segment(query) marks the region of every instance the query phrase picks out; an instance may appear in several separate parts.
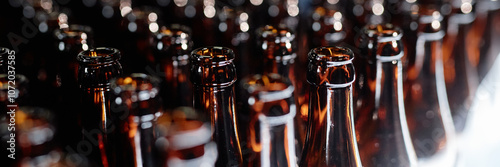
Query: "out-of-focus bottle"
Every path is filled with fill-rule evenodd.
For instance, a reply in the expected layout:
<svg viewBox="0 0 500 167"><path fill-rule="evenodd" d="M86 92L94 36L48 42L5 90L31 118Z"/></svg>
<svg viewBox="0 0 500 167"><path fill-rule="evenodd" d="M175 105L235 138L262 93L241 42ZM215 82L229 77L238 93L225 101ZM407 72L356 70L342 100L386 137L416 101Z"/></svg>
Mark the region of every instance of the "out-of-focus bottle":
<svg viewBox="0 0 500 167"><path fill-rule="evenodd" d="M310 91L309 114L308 129L303 153L300 161L299 166L362 166L358 151L353 120L352 88L352 84L355 80L354 67L352 63L354 56L350 49L341 47L322 47L313 49L309 53L309 62L307 79L311 86Z"/></svg>
<svg viewBox="0 0 500 167"><path fill-rule="evenodd" d="M307 102L305 101L307 93L305 89L304 82L298 80L296 71L298 68L295 63L296 54L295 35L290 29L283 26L273 27L275 26L267 25L265 27L261 27L258 31L258 45L260 49L264 63L263 71L260 73L267 74L276 73L289 80L295 89L294 90L294 103L298 112L295 118L295 127L296 153L299 158L302 151L302 147L305 140L307 121L308 117Z"/></svg>
<svg viewBox="0 0 500 167"><path fill-rule="evenodd" d="M468 44L467 35L476 16L473 6L474 2L469 2L456 0L452 2L453 9L448 21L446 34L443 40L443 55L444 73L446 85L449 104L456 131L460 132L464 129L469 110L475 95L475 91L478 86L477 70L475 66L477 56L472 53L468 52Z"/></svg>
<svg viewBox="0 0 500 167"><path fill-rule="evenodd" d="M164 136L158 139L157 144L162 151L166 152L164 162L164 166L176 167L177 166L201 166L214 167L218 155L216 143L211 140L212 132L210 129L210 124L205 122L202 117L191 107L180 107L161 116L159 125Z"/></svg>
<svg viewBox="0 0 500 167"><path fill-rule="evenodd" d="M122 68L119 62L121 55L117 49L111 48L100 47L80 52L77 58L79 63L78 76L78 80L81 91L81 110L80 110L82 130L83 135L80 143L87 143L86 145L91 147L82 154L88 157L93 166L112 166L117 161L123 161L117 158L113 154L115 150L113 134L118 130L112 119L110 107L110 79L122 74Z"/></svg>
<svg viewBox="0 0 500 167"><path fill-rule="evenodd" d="M234 88L233 84L236 80L236 70L233 61L235 57L233 51L229 48L214 46L212 47L206 47L195 49L191 54L191 80L194 85L194 106L197 111L201 112L209 117L211 121L211 127L214 132L212 138L217 144L219 156L215 166L237 166L242 165L242 157L237 125L236 120L237 116L235 111Z"/></svg>
<svg viewBox="0 0 500 167"><path fill-rule="evenodd" d="M116 78L111 81L111 88L113 93L112 100L112 112L116 127L116 136L115 140L111 142L118 146L113 151L116 155L118 160L114 166L137 166L154 167L160 165L158 151L155 146L156 136L155 132L157 119L161 114L161 102L158 95L159 91L159 79L145 74L138 73L134 73L129 76L120 77Z"/></svg>
<svg viewBox="0 0 500 167"><path fill-rule="evenodd" d="M169 27L162 27L160 31L154 35L153 49L154 65L154 71L158 70L160 78L162 79L161 84L160 96L165 100L164 106L166 110L171 110L180 106L192 106L193 102L193 87L189 79L190 74L189 56L193 43L191 39L191 29L188 27L175 24Z"/></svg>
<svg viewBox="0 0 500 167"><path fill-rule="evenodd" d="M283 77L278 74L272 73L261 75L256 75L243 79L243 86L250 95L247 102L251 109L249 126L246 130L248 134L247 140L248 146L253 152L250 157L245 157L245 162L248 162L248 166L296 166L297 162L296 152L296 142L294 131L295 123L296 109L293 98L294 87L287 78Z"/></svg>
<svg viewBox="0 0 500 167"><path fill-rule="evenodd" d="M479 81L481 82L488 73L492 67L500 52L500 48L493 46L497 46L500 44L500 40L497 38L493 38L499 36L500 34L499 22L500 18L500 3L496 0L477 0L477 13L477 17L474 22L473 29L467 36L467 47L468 53L470 52L479 55L477 66Z"/></svg>
<svg viewBox="0 0 500 167"><path fill-rule="evenodd" d="M367 166L417 166L417 158L412 143L406 121L406 116L404 106L402 81L403 69L401 59L404 55L404 48L401 38L403 34L401 30L391 24L379 25L368 25L362 31L366 37L364 45L359 46L362 51L363 55L371 65L366 84L370 89L366 95L369 100L365 101L355 113L355 124L360 156L363 164Z"/></svg>
<svg viewBox="0 0 500 167"><path fill-rule="evenodd" d="M454 127L450 112L446 91L446 87L443 69L442 40L445 33L441 28L441 22L443 18L439 11L432 6L428 5L420 5L419 16L418 38L415 46L416 52L415 63L408 68L408 89L405 96L405 108L407 116L407 121L415 151L419 160L418 164L424 166L453 166L456 160L457 150Z"/></svg>

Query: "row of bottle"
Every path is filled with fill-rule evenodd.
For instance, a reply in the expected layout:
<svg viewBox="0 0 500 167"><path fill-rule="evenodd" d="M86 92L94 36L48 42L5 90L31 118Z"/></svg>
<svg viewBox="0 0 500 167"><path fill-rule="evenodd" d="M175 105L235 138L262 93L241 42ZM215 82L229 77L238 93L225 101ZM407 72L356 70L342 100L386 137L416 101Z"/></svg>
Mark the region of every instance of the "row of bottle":
<svg viewBox="0 0 500 167"><path fill-rule="evenodd" d="M456 151L453 124L447 102L441 53L431 48L440 44L440 37L424 40L423 66L417 77L405 82L420 87L422 91L412 91L403 98L403 65L401 60L404 54L401 30L391 25L372 25L363 29L367 47L360 45L366 51L356 59L350 49L339 47L322 47L311 50L308 56L307 80L309 84L309 108L307 113L297 113L298 95L294 95L294 86L298 81L293 79L293 55L286 51L291 33L285 29L278 29L268 26L262 29L263 45L267 46L269 54L265 58L263 74L245 78L242 87L247 95L235 97L234 86L236 79L236 70L233 61L235 56L231 49L220 47L207 47L194 50L191 55L190 79L193 84L194 107L211 121L212 139L217 145L217 166L242 165L246 159L248 164L263 166L283 164L294 165L300 158L300 166L360 166L362 161L366 166L415 166L417 156L421 158L420 164L443 165L448 166L454 162ZM94 165L110 166L138 164L149 165L157 163L151 153L155 146L154 120L161 115L162 104L169 104L169 100L161 103L156 99L162 88L178 88L184 92L163 96L177 98L186 97L187 91L178 86L157 87L153 78L142 74L133 74L129 77L112 79L122 74L119 50L108 48L96 48L78 53L77 58L79 65L77 73L80 90L65 89L64 99L70 104L77 93L82 100L79 105L83 138L76 147L91 147L80 153L88 156ZM169 37L175 36L174 43L187 35L178 29L168 29ZM254 159L245 158L240 140L246 140L250 152ZM65 80L75 80L74 76L61 75L62 85L71 85ZM235 111L235 101L242 101L247 106ZM173 64L175 69L180 55L167 64ZM443 33L438 32L427 32L429 37ZM355 74L354 65L360 67ZM422 25L432 26L432 21ZM425 29L435 31L440 27ZM73 73L74 69L62 70ZM421 97L425 91L426 99ZM166 84L170 83L165 75ZM184 144L192 143L184 140Z"/></svg>

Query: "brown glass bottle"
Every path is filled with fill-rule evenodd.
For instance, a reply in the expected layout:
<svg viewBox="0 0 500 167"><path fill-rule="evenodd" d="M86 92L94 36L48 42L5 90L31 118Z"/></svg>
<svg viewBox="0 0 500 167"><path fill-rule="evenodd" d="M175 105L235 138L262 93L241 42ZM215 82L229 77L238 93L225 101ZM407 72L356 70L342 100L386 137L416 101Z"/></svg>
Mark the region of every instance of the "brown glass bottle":
<svg viewBox="0 0 500 167"><path fill-rule="evenodd" d="M305 107L303 112L300 110L302 106L307 106L305 99L307 92L305 91L303 82L299 82L297 79L298 74L294 71L298 68L295 63L296 54L295 51L295 34L289 29L281 26L275 27L267 24L265 27L261 27L258 32L259 38L258 46L260 46L264 61L263 74L267 74L276 73L289 80L295 89L294 92L294 103L298 111L295 121L296 152L299 158L305 138L306 132L306 124L308 116L307 107Z"/></svg>
<svg viewBox="0 0 500 167"><path fill-rule="evenodd" d="M153 51L154 61L156 65L154 70L159 70L160 74L159 75L162 80L161 86L160 95L165 102L164 106L166 110L171 110L180 106L192 106L193 102L193 87L189 79L190 68L189 63L189 56L193 43L191 39L191 29L188 27L175 24L169 27L162 27L160 31L154 35Z"/></svg>
<svg viewBox="0 0 500 167"><path fill-rule="evenodd" d="M309 119L306 140L299 166L362 166L359 155L357 146L353 119L352 102L352 84L355 80L354 67L352 63L354 57L351 49L340 47L322 47L313 49L309 53L309 62L307 80L310 84Z"/></svg>
<svg viewBox="0 0 500 167"><path fill-rule="evenodd" d="M110 79L122 74L122 68L119 62L121 55L117 49L101 47L80 52L77 58L79 63L78 76L78 80L81 91L81 122L83 129L83 135L81 143L87 143L86 146L92 146L87 150L81 153L89 158L93 166L113 166L114 162L119 161L112 154L114 151L112 133L116 132L116 126L112 123L110 105Z"/></svg>
<svg viewBox="0 0 500 167"><path fill-rule="evenodd" d="M460 132L464 129L467 116L474 97L475 91L478 85L477 70L474 64L473 65L475 56L467 52L467 42L466 37L469 32L471 25L475 18L475 14L473 10L473 4L469 2L457 2L459 3L454 3L452 12L448 20L448 27L443 42L443 54L444 72L446 84L448 99L452 116L456 131ZM466 6L470 4L470 8L461 8L461 6Z"/></svg>
<svg viewBox="0 0 500 167"><path fill-rule="evenodd" d="M283 77L278 74L270 73L269 74L257 75L243 79L243 86L250 95L247 102L251 109L249 126L246 130L248 134L248 146L254 153L248 160L248 166L296 166L297 160L295 150L296 142L294 131L296 111L296 107L294 103L293 96L294 87L287 78Z"/></svg>
<svg viewBox="0 0 500 167"><path fill-rule="evenodd" d="M134 73L129 76L120 77L116 78L111 81L111 87L113 94L111 98L112 104L112 114L115 119L114 123L117 127L115 140L111 142L118 146L114 151L119 160L115 166L129 166L133 167L138 166L152 167L159 166L159 158L157 150L155 146L156 137L155 132L157 119L161 114L161 103L158 96L159 90L159 79L140 73Z"/></svg>
<svg viewBox="0 0 500 167"><path fill-rule="evenodd" d="M478 16L474 24L478 27L475 34L471 34L467 41L469 51L470 50L474 50L479 57L477 68L478 72L479 80L481 82L492 68L495 61L497 59L500 52L500 48L493 46L497 46L500 44L500 40L497 38L493 38L500 35L499 23L500 17L500 3L496 0L478 0L477 3L477 12ZM469 45L472 43L474 45Z"/></svg>
<svg viewBox="0 0 500 167"><path fill-rule="evenodd" d="M441 28L442 15L431 6L420 5L419 18L418 37L415 48L416 52L415 63L408 68L408 78L407 82L409 90L406 90L405 101L405 108L407 116L407 121L415 151L417 155L419 165L426 166L452 166L456 159L457 149L455 141L455 132L454 127L450 113L446 92L446 88L443 71L442 40L444 32Z"/></svg>
<svg viewBox="0 0 500 167"><path fill-rule="evenodd" d="M238 166L242 165L242 157L238 132L234 102L234 89L233 85L236 80L236 70L233 61L235 56L232 50L228 48L214 46L212 47L206 47L195 49L191 54L191 80L194 85L194 107L201 112L209 117L211 121L211 127L214 132L212 138L217 144L219 155L215 166Z"/></svg>
<svg viewBox="0 0 500 167"><path fill-rule="evenodd" d="M170 112L166 113L159 118L159 126L162 126L164 136L157 140L158 145L163 146L159 148L166 152L165 159L165 166L175 167L178 166L205 166L210 167L214 166L218 155L216 143L211 140L212 134L209 123L205 122L201 116L191 107L179 107Z"/></svg>
<svg viewBox="0 0 500 167"><path fill-rule="evenodd" d="M401 38L403 34L401 30L391 24L379 25L368 25L362 31L367 41L359 48L363 50L364 57L369 60L370 65L368 68L373 68L369 74L367 86L373 88L366 96L368 98L355 113L355 125L360 155L363 164L367 166L416 166L417 158L412 143L406 121L406 116L404 107L403 88L403 79L402 81L403 69L401 59L404 55L404 48Z"/></svg>

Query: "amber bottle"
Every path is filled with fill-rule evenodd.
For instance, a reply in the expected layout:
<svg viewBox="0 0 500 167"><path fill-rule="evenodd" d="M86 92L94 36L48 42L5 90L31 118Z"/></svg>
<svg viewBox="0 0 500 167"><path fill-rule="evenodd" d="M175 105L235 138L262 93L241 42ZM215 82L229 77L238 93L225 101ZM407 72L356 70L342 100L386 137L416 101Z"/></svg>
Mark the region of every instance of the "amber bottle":
<svg viewBox="0 0 500 167"><path fill-rule="evenodd" d="M81 124L83 128L83 135L80 143L89 143L85 146L92 146L87 150L81 153L89 158L93 166L112 166L117 161L116 156L113 155L114 149L113 137L117 127L113 123L110 107L110 79L122 74L122 68L119 60L121 56L119 50L112 48L108 48L101 47L80 52L77 58L79 63L78 76L78 80L81 91L81 107L80 111L81 119Z"/></svg>
<svg viewBox="0 0 500 167"><path fill-rule="evenodd" d="M191 80L194 85L194 105L195 109L201 112L209 117L211 121L211 127L214 132L212 138L217 144L219 156L215 166L238 166L242 165L242 157L236 119L237 118L234 103L234 87L233 85L236 80L236 70L233 61L235 56L232 50L228 48L214 46L212 47L204 47L193 50L190 57L191 67Z"/></svg>
<svg viewBox="0 0 500 167"><path fill-rule="evenodd" d="M251 109L249 127L246 129L248 138L247 139L248 146L254 154L246 160L249 166L296 166L297 160L295 151L296 143L294 131L294 125L296 113L296 107L293 98L293 93L294 89L289 80L286 78L274 73L256 75L243 79L243 86L250 95L247 102Z"/></svg>
<svg viewBox="0 0 500 167"><path fill-rule="evenodd" d="M340 47L322 47L313 49L309 53L309 60L307 80L311 86L309 109L309 117L306 140L299 166L362 166L358 151L353 120L352 101L352 83L355 81L354 68L352 61L354 57L351 49Z"/></svg>
<svg viewBox="0 0 500 167"><path fill-rule="evenodd" d="M368 60L370 70L367 74L367 82L364 83L370 88L365 95L367 98L355 114L355 121L356 131L361 160L365 166L416 166L417 158L412 143L407 125L404 105L403 90L403 67L401 59L404 55L404 48L401 38L403 34L401 30L391 24L377 25L368 25L362 31L367 41L361 46L363 57Z"/></svg>
<svg viewBox="0 0 500 167"><path fill-rule="evenodd" d="M457 149L455 141L455 131L449 108L443 70L442 39L445 33L441 28L442 15L434 7L430 6L420 5L419 18L418 38L415 46L416 52L415 63L408 68L408 78L407 83L408 89L405 93L405 108L407 117L407 121L415 151L417 155L419 165L428 166L452 166L456 159Z"/></svg>

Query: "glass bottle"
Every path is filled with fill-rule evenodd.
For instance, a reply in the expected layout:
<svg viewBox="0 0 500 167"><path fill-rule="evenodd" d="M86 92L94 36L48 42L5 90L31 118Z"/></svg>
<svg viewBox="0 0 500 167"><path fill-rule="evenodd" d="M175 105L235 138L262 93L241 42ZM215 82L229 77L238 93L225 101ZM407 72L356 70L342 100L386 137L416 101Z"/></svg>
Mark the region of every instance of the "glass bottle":
<svg viewBox="0 0 500 167"><path fill-rule="evenodd" d="M283 26L273 27L275 26L267 25L258 29L258 45L264 60L263 65L264 65L262 74L267 74L276 73L289 80L294 88L294 106L296 106L296 111L300 111L295 118L295 129L296 151L298 158L300 155L304 141L305 141L307 116L307 102L304 100L307 93L302 82L298 82L297 77L295 59L296 58L295 35L290 29ZM305 106L303 112L301 106Z"/></svg>
<svg viewBox="0 0 500 167"><path fill-rule="evenodd" d="M306 140L299 166L362 166L359 155L356 140L353 118L352 84L355 79L354 68L352 61L354 57L353 53L350 49L341 47L322 47L313 49L309 53L309 62L307 80L310 84L309 119Z"/></svg>
<svg viewBox="0 0 500 167"><path fill-rule="evenodd" d="M171 110L180 106L191 106L193 102L193 87L189 79L190 68L189 63L189 53L192 49L193 43L191 39L191 28L184 26L175 24L169 27L162 27L160 31L154 35L154 44L150 47L154 47L153 52L154 61L156 65L154 70L157 70L161 73L158 75L162 78L161 85L162 89L160 91L160 95L164 101L169 103L164 103L165 110Z"/></svg>
<svg viewBox="0 0 500 167"><path fill-rule="evenodd" d="M455 132L446 94L446 88L443 71L442 43L442 39L445 33L441 28L441 22L443 18L439 11L432 6L420 5L419 17L418 37L415 48L416 52L415 63L408 68L408 89L405 96L405 108L407 117L407 121L415 151L418 158L418 164L424 166L452 166L456 159L457 149L455 137Z"/></svg>
<svg viewBox="0 0 500 167"><path fill-rule="evenodd" d="M115 148L113 148L113 133L117 127L112 123L110 105L110 79L122 74L122 68L119 62L121 55L117 49L111 48L100 47L80 52L77 57L79 63L78 76L78 80L81 91L81 108L80 112L81 118L81 123L83 128L81 144L85 144L89 149L82 152L91 162L93 166L112 166L113 162L118 161L112 154Z"/></svg>
<svg viewBox="0 0 500 167"><path fill-rule="evenodd" d="M155 132L157 119L161 114L161 103L158 96L159 90L159 79L140 73L134 73L129 76L120 77L116 78L111 81L111 88L113 93L112 98L112 117L116 119L114 123L117 127L117 133L116 140L112 141L118 146L115 151L119 160L115 166L141 166L150 167L159 166L159 156L155 145L156 137Z"/></svg>
<svg viewBox="0 0 500 167"><path fill-rule="evenodd" d="M194 85L194 108L206 115L211 119L211 127L214 132L212 138L217 144L219 156L215 166L233 166L242 165L242 157L237 125L236 120L237 117L234 104L234 87L233 85L236 80L236 70L233 61L235 56L231 49L223 47L214 46L212 47L204 47L193 50L191 54L191 80Z"/></svg>
<svg viewBox="0 0 500 167"><path fill-rule="evenodd" d="M467 39L468 49L477 51L475 53L479 52L479 58L477 67L479 78L480 83L492 68L497 57L500 52L500 48L493 46L497 46L500 44L500 40L497 38L493 38L500 35L499 23L500 17L500 3L496 0L478 0L477 7L478 18L476 20L478 28L477 34L471 34L469 38ZM474 45L469 45L472 43Z"/></svg>
<svg viewBox="0 0 500 167"><path fill-rule="evenodd" d="M201 116L191 107L178 107L171 112L164 114L160 119L162 128L165 136L159 139L157 142L166 153L165 158L165 166L175 167L178 166L201 166L214 167L218 155L216 143L211 140L212 134L209 123L205 122Z"/></svg>
<svg viewBox="0 0 500 167"><path fill-rule="evenodd" d="M406 121L406 116L404 107L403 88L403 68L401 59L404 55L404 47L401 39L403 34L401 30L391 24L379 25L368 25L362 31L367 41L361 47L364 56L370 64L370 70L368 80L365 84L372 88L366 96L368 98L355 113L355 124L360 156L364 165L369 166L416 166L417 158L412 143Z"/></svg>
<svg viewBox="0 0 500 167"><path fill-rule="evenodd" d="M460 132L464 129L467 116L473 100L475 92L475 89L479 86L477 75L477 71L475 65L473 64L475 56L468 52L467 48L468 42L466 39L467 33L471 30L471 25L475 18L475 11L473 11L472 3L463 1L464 2L453 3L453 9L448 21L448 27L443 42L443 53L444 73L446 85L449 104L456 131ZM470 4L470 8L461 8L461 6L466 6Z"/></svg>
<svg viewBox="0 0 500 167"><path fill-rule="evenodd" d="M249 126L246 130L248 134L248 146L255 154L247 160L249 166L296 166L297 162L295 144L296 143L294 131L296 111L296 107L294 103L293 96L294 87L287 78L283 77L278 74L272 73L261 75L256 75L243 79L243 86L250 95L247 102L251 109Z"/></svg>

